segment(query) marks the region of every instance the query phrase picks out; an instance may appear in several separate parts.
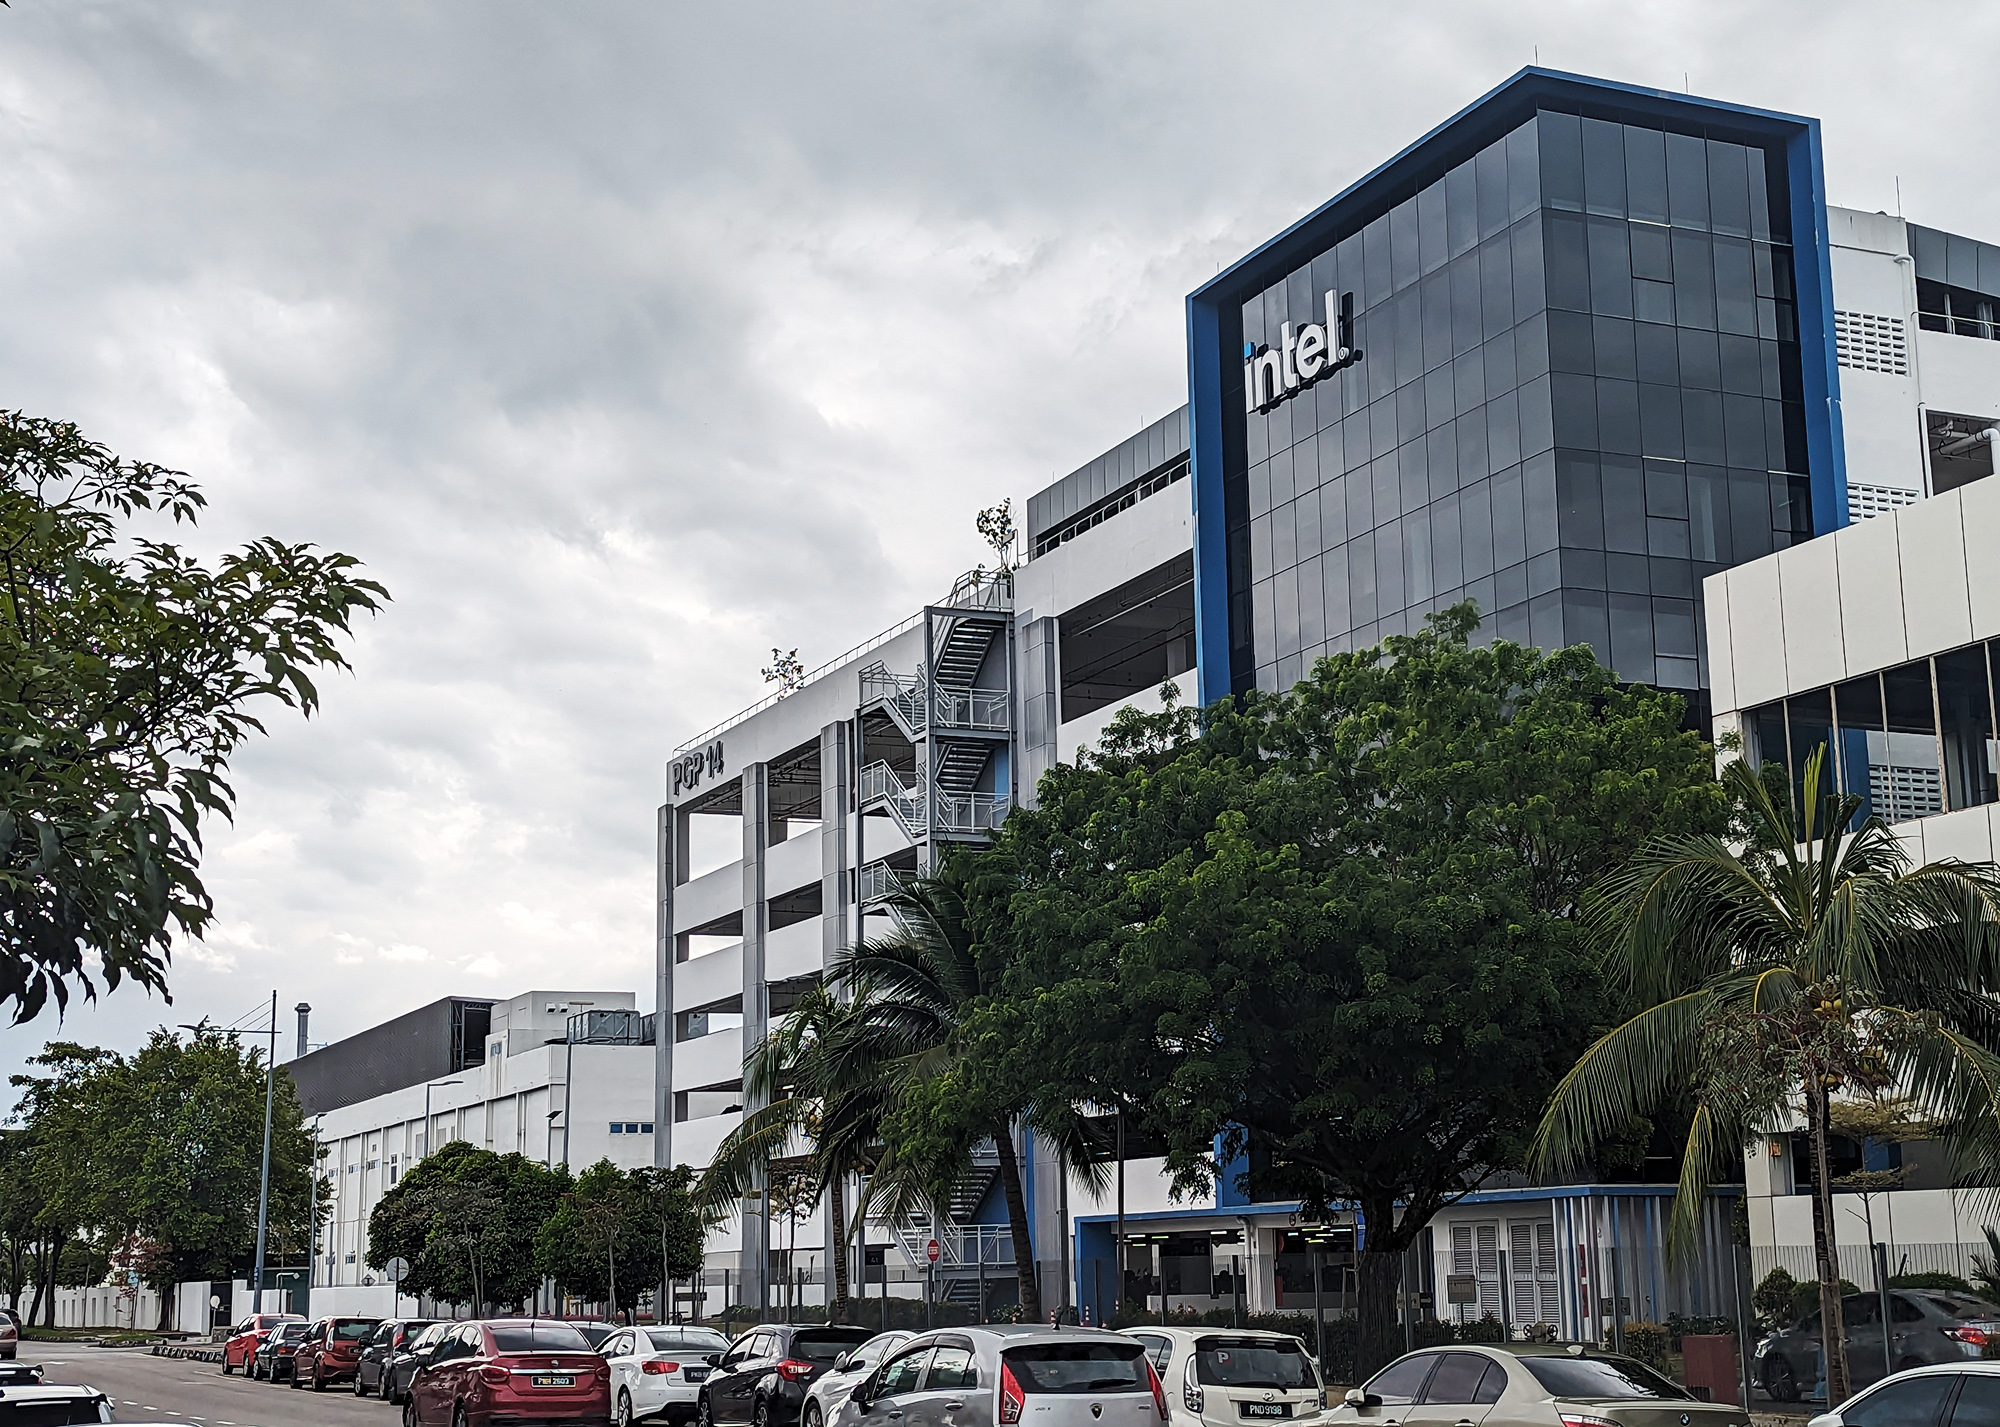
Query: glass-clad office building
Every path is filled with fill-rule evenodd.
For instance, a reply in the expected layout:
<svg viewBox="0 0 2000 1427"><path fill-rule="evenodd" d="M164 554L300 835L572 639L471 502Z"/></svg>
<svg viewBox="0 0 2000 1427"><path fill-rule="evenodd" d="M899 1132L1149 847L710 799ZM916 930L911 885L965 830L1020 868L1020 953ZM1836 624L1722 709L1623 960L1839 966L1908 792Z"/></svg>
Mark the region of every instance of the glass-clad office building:
<svg viewBox="0 0 2000 1427"><path fill-rule="evenodd" d="M1546 647L1588 642L1621 677L1694 692L1704 687L1699 587L1703 576L1809 537L1841 517L1827 270L1816 133L1810 121L1528 70L1195 293L1189 304L1197 538L1197 616L1207 698L1233 689L1290 687L1317 658L1420 627L1427 612L1469 597L1485 612L1487 632Z"/></svg>

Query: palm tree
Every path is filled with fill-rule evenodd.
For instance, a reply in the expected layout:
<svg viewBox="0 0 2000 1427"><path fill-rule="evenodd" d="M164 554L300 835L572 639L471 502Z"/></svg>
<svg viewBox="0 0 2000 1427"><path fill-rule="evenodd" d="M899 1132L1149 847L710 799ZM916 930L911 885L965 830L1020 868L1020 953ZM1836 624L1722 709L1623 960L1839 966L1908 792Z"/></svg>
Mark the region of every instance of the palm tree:
<svg viewBox="0 0 2000 1427"><path fill-rule="evenodd" d="M1895 1090L1941 1123L1961 1162L1994 1165L2000 1127L2000 1011L1994 1002L2000 869L1945 860L1914 868L1894 833L1877 817L1853 826L1860 800L1825 789L1825 746L1808 757L1800 790L1802 818L1743 761L1731 762L1722 779L1742 812L1747 839L1740 847L1716 837L1668 837L1652 842L1594 892L1589 909L1613 985L1637 1011L1591 1046L1556 1089L1530 1151L1530 1168L1541 1174L1565 1174L1585 1164L1594 1148L1671 1099L1686 1095L1694 1104L1669 1231L1669 1250L1683 1262L1695 1253L1700 1212L1716 1166L1760 1129L1802 1111L1812 1143L1814 1248L1819 1280L1829 1402L1841 1402L1848 1392L1828 1156L1829 1106L1836 1091L1872 1099Z"/></svg>

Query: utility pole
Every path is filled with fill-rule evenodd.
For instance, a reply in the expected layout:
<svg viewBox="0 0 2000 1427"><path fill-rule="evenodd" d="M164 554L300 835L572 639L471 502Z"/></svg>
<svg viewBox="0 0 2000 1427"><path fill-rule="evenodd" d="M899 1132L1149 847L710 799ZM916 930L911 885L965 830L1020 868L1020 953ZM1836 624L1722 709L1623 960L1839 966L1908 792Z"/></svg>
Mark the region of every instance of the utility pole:
<svg viewBox="0 0 2000 1427"><path fill-rule="evenodd" d="M317 1189L319 1178L318 1165L320 1154L319 1131L322 1117L316 1116L314 1120L313 1133L309 1151L309 1232L308 1307L310 1311L310 1293L316 1282L318 1238L317 1203Z"/></svg>
<svg viewBox="0 0 2000 1427"><path fill-rule="evenodd" d="M278 997L275 988L271 997L269 1029L270 1047L267 1059L267 1091L264 1121L261 1178L255 1253L253 1296L253 1312L262 1313L267 1237L276 1035L278 1030L276 1018Z"/></svg>

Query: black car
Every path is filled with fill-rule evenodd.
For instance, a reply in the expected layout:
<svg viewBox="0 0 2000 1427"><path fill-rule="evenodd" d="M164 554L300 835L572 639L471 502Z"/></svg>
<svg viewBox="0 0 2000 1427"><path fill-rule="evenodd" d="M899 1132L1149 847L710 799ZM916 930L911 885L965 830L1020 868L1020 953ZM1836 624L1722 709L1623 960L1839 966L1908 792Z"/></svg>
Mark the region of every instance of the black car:
<svg viewBox="0 0 2000 1427"><path fill-rule="evenodd" d="M251 1363L249 1375L253 1380L281 1381L291 1377L295 1366L294 1353L310 1334L312 1324L302 1320L281 1322L271 1329L257 1348Z"/></svg>
<svg viewBox="0 0 2000 1427"><path fill-rule="evenodd" d="M698 1427L711 1427L723 1423L749 1423L759 1427L790 1427L798 1421L806 1393L815 1380L831 1369L836 1359L874 1336L868 1329L841 1326L768 1324L750 1329L733 1342L702 1385L696 1408Z"/></svg>
<svg viewBox="0 0 2000 1427"><path fill-rule="evenodd" d="M442 1338L455 1324L448 1322L434 1322L410 1334L391 1354L381 1380L381 1393L386 1401L400 1405L409 1401L412 1380L421 1368L428 1366Z"/></svg>
<svg viewBox="0 0 2000 1427"><path fill-rule="evenodd" d="M380 1322L361 1349L353 1381L354 1395L365 1398L372 1391L379 1391L386 1398L390 1397L389 1382L391 1360L424 1330L437 1320L391 1320Z"/></svg>

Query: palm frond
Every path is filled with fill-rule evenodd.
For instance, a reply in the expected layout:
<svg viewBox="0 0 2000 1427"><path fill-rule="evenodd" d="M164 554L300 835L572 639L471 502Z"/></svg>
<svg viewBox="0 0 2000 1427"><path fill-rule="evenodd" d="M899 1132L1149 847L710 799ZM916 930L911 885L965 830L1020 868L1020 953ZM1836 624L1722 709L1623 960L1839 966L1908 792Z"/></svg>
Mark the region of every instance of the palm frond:
<svg viewBox="0 0 2000 1427"><path fill-rule="evenodd" d="M1648 1008L1598 1039L1563 1078L1552 1097L1527 1155L1531 1173L1564 1175L1582 1166L1595 1146L1653 1110L1672 1089L1691 1080L1700 1055L1701 1030L1714 1005L1715 993L1704 987Z"/></svg>

